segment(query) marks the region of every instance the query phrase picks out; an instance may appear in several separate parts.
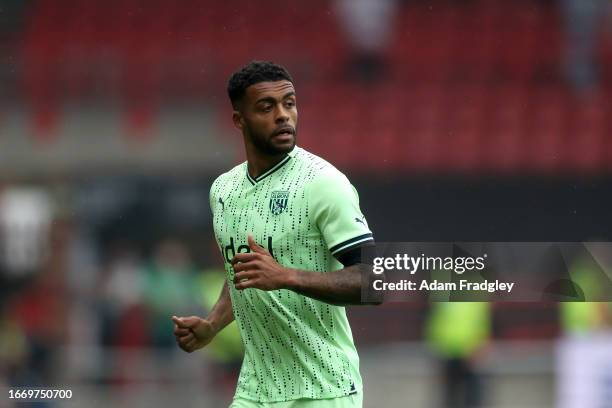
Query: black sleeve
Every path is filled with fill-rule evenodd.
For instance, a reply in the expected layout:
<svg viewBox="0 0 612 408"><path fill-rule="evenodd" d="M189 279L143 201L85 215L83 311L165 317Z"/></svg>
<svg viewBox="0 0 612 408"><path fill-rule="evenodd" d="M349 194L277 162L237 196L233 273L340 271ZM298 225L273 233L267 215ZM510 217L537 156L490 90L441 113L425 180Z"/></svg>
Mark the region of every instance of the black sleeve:
<svg viewBox="0 0 612 408"><path fill-rule="evenodd" d="M336 259L341 263L342 263L344 267L348 267L360 263L371 264L371 254L375 246L374 241L369 241L357 247L351 248L347 250L335 255ZM367 248L367 250L363 249Z"/></svg>

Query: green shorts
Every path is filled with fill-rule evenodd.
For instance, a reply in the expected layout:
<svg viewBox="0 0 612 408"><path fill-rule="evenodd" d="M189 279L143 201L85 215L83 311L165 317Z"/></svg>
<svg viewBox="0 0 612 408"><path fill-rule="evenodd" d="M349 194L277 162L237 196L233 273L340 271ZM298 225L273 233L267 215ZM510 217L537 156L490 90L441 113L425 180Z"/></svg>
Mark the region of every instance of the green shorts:
<svg viewBox="0 0 612 408"><path fill-rule="evenodd" d="M235 398L229 408L362 408L363 398L361 393L336 398L322 399L302 399L278 402L259 402L241 398Z"/></svg>

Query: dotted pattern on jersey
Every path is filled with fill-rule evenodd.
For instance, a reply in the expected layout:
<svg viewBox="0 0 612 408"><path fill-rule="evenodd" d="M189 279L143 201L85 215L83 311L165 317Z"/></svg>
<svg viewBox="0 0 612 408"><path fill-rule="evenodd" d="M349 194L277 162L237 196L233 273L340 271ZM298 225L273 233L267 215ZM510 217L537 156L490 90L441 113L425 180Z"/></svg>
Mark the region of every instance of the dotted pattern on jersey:
<svg viewBox="0 0 612 408"><path fill-rule="evenodd" d="M358 368L358 360L344 308L317 301L288 290L264 291L252 289L237 292L232 281L235 273L227 261L225 264L234 313L245 347L245 355L235 395L249 399L265 402L283 401L302 398L328 398L347 395L354 389L362 389ZM277 261L284 266L319 272L339 269L341 265L333 258L309 213L308 200L305 187L322 171L336 170L325 160L296 147L289 161L270 175L260 180L254 185L246 177L246 163L241 164L218 178L213 184L210 198L215 234L223 256L232 257L231 240L235 251L247 242L247 234L251 233L257 242L267 249L271 236L273 254ZM270 196L277 191L288 192L286 207L280 214L274 215L270 207Z"/></svg>

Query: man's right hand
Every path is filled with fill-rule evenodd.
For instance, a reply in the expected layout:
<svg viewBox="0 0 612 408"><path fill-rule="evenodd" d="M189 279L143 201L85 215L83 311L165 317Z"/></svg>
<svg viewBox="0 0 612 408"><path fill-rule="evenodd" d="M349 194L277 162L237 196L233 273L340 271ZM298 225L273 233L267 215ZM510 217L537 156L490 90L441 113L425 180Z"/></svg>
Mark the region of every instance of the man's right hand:
<svg viewBox="0 0 612 408"><path fill-rule="evenodd" d="M199 349L205 346L212 341L216 333L210 321L201 318L196 316L182 317L172 316L172 320L174 323L174 334L178 344L181 349L189 353Z"/></svg>

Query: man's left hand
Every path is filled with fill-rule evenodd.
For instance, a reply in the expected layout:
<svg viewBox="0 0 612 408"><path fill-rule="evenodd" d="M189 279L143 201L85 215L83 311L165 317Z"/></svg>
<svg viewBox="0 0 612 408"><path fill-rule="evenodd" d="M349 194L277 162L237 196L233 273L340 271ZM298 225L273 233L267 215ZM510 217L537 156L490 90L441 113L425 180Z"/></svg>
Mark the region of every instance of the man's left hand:
<svg viewBox="0 0 612 408"><path fill-rule="evenodd" d="M237 254L232 258L231 263L235 272L234 283L236 289L241 290L249 288L255 288L268 291L272 290L289 288L294 277L294 271L279 264L266 249L256 243L251 235L248 235L248 242L251 252Z"/></svg>

